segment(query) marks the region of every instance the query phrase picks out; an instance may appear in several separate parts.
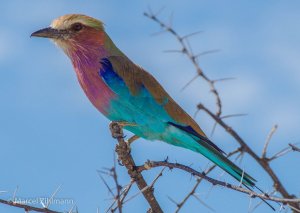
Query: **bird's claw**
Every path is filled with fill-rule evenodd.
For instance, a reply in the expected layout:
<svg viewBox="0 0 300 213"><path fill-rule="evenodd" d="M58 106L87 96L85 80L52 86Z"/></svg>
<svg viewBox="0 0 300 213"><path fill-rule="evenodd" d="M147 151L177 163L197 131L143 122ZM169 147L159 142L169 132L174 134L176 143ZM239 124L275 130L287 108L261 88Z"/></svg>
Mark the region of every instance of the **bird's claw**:
<svg viewBox="0 0 300 213"><path fill-rule="evenodd" d="M109 126L110 129L112 134L112 137L117 139L120 138L124 138L122 127L122 126L117 123L119 122L111 122Z"/></svg>
<svg viewBox="0 0 300 213"><path fill-rule="evenodd" d="M110 129L112 133L112 137L116 139L123 139L127 136L124 136L122 128L126 126L135 126L138 124L122 121L112 121L109 126Z"/></svg>

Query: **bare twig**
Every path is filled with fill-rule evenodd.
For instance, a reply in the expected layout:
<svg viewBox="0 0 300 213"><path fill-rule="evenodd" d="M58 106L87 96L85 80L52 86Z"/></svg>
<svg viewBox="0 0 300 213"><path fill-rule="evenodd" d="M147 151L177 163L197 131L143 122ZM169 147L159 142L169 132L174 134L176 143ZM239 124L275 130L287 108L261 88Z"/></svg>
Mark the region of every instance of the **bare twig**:
<svg viewBox="0 0 300 213"><path fill-rule="evenodd" d="M194 185L192 189L180 203L176 203L177 207L177 210L176 208L175 213L178 213L181 209L183 206L191 196L193 196L201 181L201 180L202 179L198 178L195 185Z"/></svg>
<svg viewBox="0 0 300 213"><path fill-rule="evenodd" d="M276 131L278 129L278 125L274 125L269 134L267 138L262 152L262 157L260 158L266 158L267 149L273 135Z"/></svg>
<svg viewBox="0 0 300 213"><path fill-rule="evenodd" d="M27 212L31 211L45 213L63 213L61 212L60 212L52 210L45 208L40 208L28 205L18 203L18 202L9 201L2 199L0 199L0 203L10 206L23 209L24 209L26 213Z"/></svg>
<svg viewBox="0 0 300 213"><path fill-rule="evenodd" d="M165 23L158 19L156 15L150 11L149 12L149 13L145 12L144 15L155 22L160 25L160 27L164 30L161 32L168 32L172 35L174 36L181 46L181 50L180 51L178 51L187 56L192 63L197 73L197 77L199 76L207 82L210 88L210 90L214 95L216 100L217 110L216 115L220 116L222 112L222 104L221 99L217 90L215 86L215 82L206 76L202 69L200 67L197 61L197 58L202 54L198 55L194 55L191 49L188 41L188 37L191 35L197 34L197 32L193 33L188 36L181 36L171 27L165 24ZM183 88L187 88L185 87L190 84L195 78L194 78L186 84Z"/></svg>
<svg viewBox="0 0 300 213"><path fill-rule="evenodd" d="M119 207L118 205L121 205L123 208L123 206L125 203L125 201L124 201L128 194L134 182L132 179L131 181L128 185L123 188L121 193L120 194L120 203L122 204L119 204L115 207L113 209L114 204L115 206L116 200L116 198L106 212L110 211L111 209L111 212L115 212Z"/></svg>
<svg viewBox="0 0 300 213"><path fill-rule="evenodd" d="M116 165L114 162L114 166L111 170L113 179L115 183L117 191L116 196L117 204L119 212L120 213L122 213L122 207L123 205L121 201L121 194L122 186L119 184L116 170Z"/></svg>
<svg viewBox="0 0 300 213"><path fill-rule="evenodd" d="M221 186L237 191L250 195L253 197L258 197L263 199L266 200L274 201L284 203L300 203L300 198L290 198L292 199L286 198L272 197L264 193L265 194L260 194L248 189L244 188L240 186L233 185L219 180L214 179L206 175L202 172L197 171L188 166L178 163L172 163L165 161L147 161L144 165L138 166L137 169L140 173L141 172L145 170L149 170L150 168L161 167L161 166L166 167L172 169L176 168L187 172L194 176L205 179L207 181L213 184L213 185L217 185Z"/></svg>
<svg viewBox="0 0 300 213"><path fill-rule="evenodd" d="M270 166L269 161L268 159L264 159L259 157L248 145L239 135L238 133L229 126L218 116L213 113L207 108L202 104L198 104L197 107L199 110L203 110L204 111L211 117L221 126L239 143L243 150L256 160L259 165L263 168L272 179L274 184L273 184L275 189L279 192L280 192L283 197L287 199L293 199L296 197L293 195L289 194L284 186L281 182L278 177ZM299 204L295 203L291 203L290 205L291 205L297 209L299 208Z"/></svg>
<svg viewBox="0 0 300 213"><path fill-rule="evenodd" d="M187 201L190 197L194 197L195 198L204 206L212 211L214 211L214 209L212 208L200 199L196 194L196 190L200 184L202 179L201 178L197 178L196 184L194 185L192 189L180 203L175 203L177 206L177 210L176 208L175 213L177 213L181 210L183 206Z"/></svg>
<svg viewBox="0 0 300 213"><path fill-rule="evenodd" d="M175 212L179 212L181 209L185 204L190 197L195 194L196 190L200 184L202 182L203 178L197 178L197 182L196 183L192 189L184 198L181 202L177 203L176 202L177 208ZM216 165L214 165L210 167L203 172L204 175L206 175L210 173L210 172L216 168ZM241 149L239 148L235 150L229 153L228 153L227 157L229 157L236 154L237 153L241 152Z"/></svg>
<svg viewBox="0 0 300 213"><path fill-rule="evenodd" d="M100 173L100 172L99 170L98 174L100 178L110 193L114 198L115 196L111 188L103 177Z"/></svg>
<svg viewBox="0 0 300 213"><path fill-rule="evenodd" d="M213 113L207 108L202 104L198 104L197 108L200 110L203 110L210 116L221 126L240 144L243 150L252 156L259 164L263 164L263 160L257 156L254 152L246 143L237 133L235 130L234 130L229 126L219 117ZM275 178L276 180L279 178ZM279 179L278 181L280 182Z"/></svg>
<svg viewBox="0 0 300 213"><path fill-rule="evenodd" d="M49 209L47 208L50 206L51 202L51 201L60 190L61 186L60 184L55 191L53 193L47 203L45 208Z"/></svg>
<svg viewBox="0 0 300 213"><path fill-rule="evenodd" d="M292 148L291 147L287 147L283 149L276 153L271 157L270 158L266 158L267 161L270 162L291 152L292 152Z"/></svg>
<svg viewBox="0 0 300 213"><path fill-rule="evenodd" d="M131 181L129 185L125 188L122 194L123 194L121 201L123 205L125 202L126 201L124 201L128 194L134 182L135 181Z"/></svg>
<svg viewBox="0 0 300 213"><path fill-rule="evenodd" d="M272 157L268 158L266 158L267 162L268 160L269 162L279 158L280 157L281 157L293 151L298 151L299 153L299 149L296 145L299 143L293 144L289 143L289 145L290 146L286 147L273 155Z"/></svg>

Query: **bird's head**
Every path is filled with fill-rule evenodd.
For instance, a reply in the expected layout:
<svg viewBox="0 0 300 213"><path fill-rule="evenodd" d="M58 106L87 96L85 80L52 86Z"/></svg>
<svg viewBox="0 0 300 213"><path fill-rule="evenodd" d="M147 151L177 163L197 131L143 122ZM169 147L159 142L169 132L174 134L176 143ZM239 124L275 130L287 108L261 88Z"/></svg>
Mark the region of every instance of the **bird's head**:
<svg viewBox="0 0 300 213"><path fill-rule="evenodd" d="M77 14L68 14L70 15L65 15L58 18L52 21L51 26L37 31L31 34L31 36L38 37L50 38L52 40L67 53L69 53L71 49L89 48L92 47L100 46L104 44L104 27L102 22L89 16Z"/></svg>

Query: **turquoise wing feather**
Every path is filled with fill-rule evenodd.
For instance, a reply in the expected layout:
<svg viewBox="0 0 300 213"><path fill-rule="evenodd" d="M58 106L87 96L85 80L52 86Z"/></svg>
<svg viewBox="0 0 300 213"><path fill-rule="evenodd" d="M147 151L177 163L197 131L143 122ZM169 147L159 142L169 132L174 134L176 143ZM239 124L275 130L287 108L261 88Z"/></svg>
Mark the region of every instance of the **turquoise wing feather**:
<svg viewBox="0 0 300 213"><path fill-rule="evenodd" d="M226 157L221 149L208 139L200 128L190 116L184 112L151 75L125 57L121 56L112 56L101 60L102 67L99 72L99 75L112 91L116 94L116 98L111 101L108 117L111 120L131 122L138 125L126 127L128 130L139 136L144 138L161 140L171 144L189 149L199 153L203 155L216 164L240 182L241 178L244 185L251 186L255 186L255 179L242 170L228 159Z"/></svg>

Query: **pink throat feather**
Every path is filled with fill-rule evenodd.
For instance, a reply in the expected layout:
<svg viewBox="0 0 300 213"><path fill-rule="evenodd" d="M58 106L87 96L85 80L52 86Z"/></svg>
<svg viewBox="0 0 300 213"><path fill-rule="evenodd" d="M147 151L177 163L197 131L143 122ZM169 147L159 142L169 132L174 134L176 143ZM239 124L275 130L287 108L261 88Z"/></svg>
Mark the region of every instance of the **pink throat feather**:
<svg viewBox="0 0 300 213"><path fill-rule="evenodd" d="M72 40L68 42L70 42L67 49L64 49L65 52L71 60L79 82L82 88L89 99L96 108L102 113L106 115L109 113L110 100L114 98L115 95L108 86L107 86L99 75L99 72L101 68L100 60L105 57L109 55L102 44L96 44L90 39L85 39L84 41L80 42Z"/></svg>

